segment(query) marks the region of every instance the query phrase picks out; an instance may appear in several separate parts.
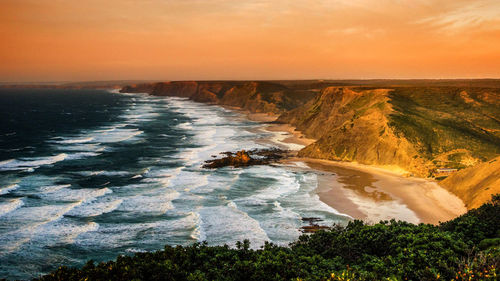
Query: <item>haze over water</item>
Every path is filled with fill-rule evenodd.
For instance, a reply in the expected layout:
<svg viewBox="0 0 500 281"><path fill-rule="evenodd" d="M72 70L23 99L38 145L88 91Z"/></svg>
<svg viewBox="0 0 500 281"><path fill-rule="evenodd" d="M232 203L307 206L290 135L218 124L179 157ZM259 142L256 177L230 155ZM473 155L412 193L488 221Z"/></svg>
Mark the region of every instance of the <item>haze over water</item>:
<svg viewBox="0 0 500 281"><path fill-rule="evenodd" d="M163 98L134 94L121 94L92 90L0 90L0 224L0 276L8 278L31 278L62 265L82 265L89 259L100 261L114 259L117 255L161 249L165 244L184 245L206 240L210 245L233 244L238 240L250 239L255 248L267 241L284 244L294 241L300 235L301 217L321 217L327 225L349 219L320 201L314 191L317 186L317 177L315 172L282 166L256 166L244 168L224 168L210 171L201 168L202 162L221 152L275 146L263 140L272 139L272 133L262 130L260 124L246 120L240 114L215 106L201 104L178 98Z"/></svg>

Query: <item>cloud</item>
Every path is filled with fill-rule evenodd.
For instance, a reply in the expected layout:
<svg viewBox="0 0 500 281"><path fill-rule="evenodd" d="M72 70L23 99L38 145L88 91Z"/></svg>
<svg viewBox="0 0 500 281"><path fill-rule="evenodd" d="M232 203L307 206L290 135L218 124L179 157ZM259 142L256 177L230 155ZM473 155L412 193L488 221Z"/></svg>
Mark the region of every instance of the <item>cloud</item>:
<svg viewBox="0 0 500 281"><path fill-rule="evenodd" d="M479 30L496 30L500 29L500 1L496 0L484 0L482 1L474 1L471 3L463 3L463 5L458 6L453 9L447 10L441 13L416 21L417 24L422 24L431 26L444 33L456 33L474 29Z"/></svg>

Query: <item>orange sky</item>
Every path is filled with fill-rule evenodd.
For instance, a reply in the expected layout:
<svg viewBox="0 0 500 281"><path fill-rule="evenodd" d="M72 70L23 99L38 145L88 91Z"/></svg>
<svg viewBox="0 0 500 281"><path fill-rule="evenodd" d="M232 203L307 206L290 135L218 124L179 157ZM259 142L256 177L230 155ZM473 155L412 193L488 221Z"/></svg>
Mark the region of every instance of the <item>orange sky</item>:
<svg viewBox="0 0 500 281"><path fill-rule="evenodd" d="M500 0L277 0L83 0L0 0L0 82L138 79L182 80L193 79L259 79L358 78L500 78Z"/></svg>

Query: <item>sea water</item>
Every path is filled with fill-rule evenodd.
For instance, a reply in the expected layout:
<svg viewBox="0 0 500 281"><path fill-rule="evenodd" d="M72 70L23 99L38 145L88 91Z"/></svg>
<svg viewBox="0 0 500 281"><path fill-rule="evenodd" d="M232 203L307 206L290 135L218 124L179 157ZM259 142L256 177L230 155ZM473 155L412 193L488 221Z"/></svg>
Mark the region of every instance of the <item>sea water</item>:
<svg viewBox="0 0 500 281"><path fill-rule="evenodd" d="M187 245L200 241L207 241L209 245L234 245L237 240L249 239L253 248L258 248L266 241L285 245L299 238L303 217L320 217L326 225L344 222L349 219L320 201L314 191L318 185L315 172L280 165L234 168L228 167L212 170L201 168L203 162L222 152L284 145L263 141L275 138L273 133L263 130L261 124L247 120L239 113L216 106L197 103L185 99L170 97L155 97L144 94L122 94L101 90L3 89L0 95L0 278L31 278L50 271L61 265L80 266L90 259L102 261L137 252L160 250L165 245Z"/></svg>

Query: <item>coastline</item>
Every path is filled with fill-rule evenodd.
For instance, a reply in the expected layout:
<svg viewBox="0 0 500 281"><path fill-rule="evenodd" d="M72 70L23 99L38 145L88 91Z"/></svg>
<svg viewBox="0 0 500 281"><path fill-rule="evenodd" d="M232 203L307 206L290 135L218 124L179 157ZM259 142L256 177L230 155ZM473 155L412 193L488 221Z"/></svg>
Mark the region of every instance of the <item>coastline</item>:
<svg viewBox="0 0 500 281"><path fill-rule="evenodd" d="M321 201L339 212L370 223L392 219L409 221L415 223L424 223L437 224L454 218L466 212L467 210L462 200L439 185L434 180L422 178L408 177L406 170L393 166L372 166L355 163L308 158L291 158L283 160L281 164L302 169L306 168L298 162L305 164L307 168L315 171L318 179L318 185L316 191ZM278 116L262 113L251 113L242 109L230 108L245 114L249 120L263 123L263 129L274 134L270 141L278 144L287 146L293 150L299 150L303 147L314 142L316 140L307 138L291 124L272 124Z"/></svg>
<svg viewBox="0 0 500 281"><path fill-rule="evenodd" d="M365 165L352 162L346 162L307 158L289 158L280 163L295 169L307 169L317 174L317 187L315 191L321 201L342 214L371 223L376 223L382 220L396 219L416 223L424 223L437 224L454 218L466 212L467 210L463 201L456 196L437 184L434 180L424 178L408 177L408 172L398 166L381 166ZM247 120L257 122L263 125L257 130L265 130L273 135L269 138L260 141L263 143L276 145L296 152L306 146L316 141L307 137L290 124L274 123L279 116L271 113L254 113L239 107L223 105L218 105L224 108L238 112Z"/></svg>
<svg viewBox="0 0 500 281"><path fill-rule="evenodd" d="M437 224L454 218L466 212L467 210L462 200L439 185L433 180L421 178L405 177L397 173L383 170L379 168L354 163L304 158L295 158L288 161L301 161L305 163L311 168L335 174L335 178L332 182L332 175L320 175L319 186L317 192L321 200L341 212L346 213L356 218L364 219L374 223L381 219L388 219L393 218L410 221L416 223L424 223ZM339 197L343 197L352 202L352 205L342 201L337 203ZM419 221L416 221L405 209L411 210ZM356 210L351 206L356 205Z"/></svg>

